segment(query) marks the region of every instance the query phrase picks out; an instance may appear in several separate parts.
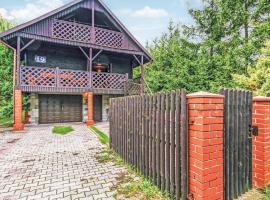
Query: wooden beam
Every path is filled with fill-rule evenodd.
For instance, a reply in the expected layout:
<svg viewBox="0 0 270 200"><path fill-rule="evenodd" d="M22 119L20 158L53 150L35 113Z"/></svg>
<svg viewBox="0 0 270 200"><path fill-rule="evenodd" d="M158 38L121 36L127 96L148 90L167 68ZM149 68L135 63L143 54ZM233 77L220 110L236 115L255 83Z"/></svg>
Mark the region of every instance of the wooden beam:
<svg viewBox="0 0 270 200"><path fill-rule="evenodd" d="M91 47L89 50L89 71L92 71L93 61L92 56L93 58L93 50Z"/></svg>
<svg viewBox="0 0 270 200"><path fill-rule="evenodd" d="M33 39L30 41L25 45L21 48L21 51L25 50L26 48L32 44L35 40L36 39Z"/></svg>
<svg viewBox="0 0 270 200"><path fill-rule="evenodd" d="M92 0L92 26L94 29L95 25L95 0Z"/></svg>
<svg viewBox="0 0 270 200"><path fill-rule="evenodd" d="M133 55L133 56L139 64L140 65L142 65L141 61L138 59L136 55Z"/></svg>
<svg viewBox="0 0 270 200"><path fill-rule="evenodd" d="M91 47L89 50L89 59L90 57L89 62L89 67L88 71L89 69L90 83L90 88L92 88L92 75L93 61L92 63L93 58L92 60L93 54L93 50Z"/></svg>
<svg viewBox="0 0 270 200"><path fill-rule="evenodd" d="M89 62L90 61L91 61L90 57L89 57L85 51L84 51L82 47L79 46L79 48L84 55L85 55Z"/></svg>
<svg viewBox="0 0 270 200"><path fill-rule="evenodd" d="M144 78L145 74L144 67L144 56L141 56L141 95L145 94L144 93L145 79Z"/></svg>
<svg viewBox="0 0 270 200"><path fill-rule="evenodd" d="M122 49L117 49L103 46L87 43L80 42L70 41L61 40L56 38L52 38L41 36L36 35L34 36L30 34L25 33L21 33L20 36L31 39L36 39L42 41L50 42L58 44L62 44L67 45L74 46L78 47L79 46L87 48L91 48L95 49L102 50L115 53L120 53L132 55L134 54L138 56L144 55L143 52L130 50Z"/></svg>
<svg viewBox="0 0 270 200"><path fill-rule="evenodd" d="M25 44L23 38L21 38L21 46Z"/></svg>
<svg viewBox="0 0 270 200"><path fill-rule="evenodd" d="M20 63L21 47L21 38L19 35L17 38L17 47L16 54L17 54L16 58L16 62L17 76L17 87L20 83Z"/></svg>
<svg viewBox="0 0 270 200"><path fill-rule="evenodd" d="M104 51L102 50L101 50L92 58L92 62Z"/></svg>

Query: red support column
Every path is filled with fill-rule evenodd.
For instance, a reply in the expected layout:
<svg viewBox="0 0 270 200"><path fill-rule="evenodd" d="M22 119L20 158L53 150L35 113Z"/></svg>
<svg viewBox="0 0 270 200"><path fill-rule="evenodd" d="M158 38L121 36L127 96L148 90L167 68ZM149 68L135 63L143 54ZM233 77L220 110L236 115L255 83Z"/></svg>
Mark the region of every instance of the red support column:
<svg viewBox="0 0 270 200"><path fill-rule="evenodd" d="M93 94L92 92L88 92L87 95L88 112L88 114L87 125L90 126L94 125L93 114L94 107L93 102Z"/></svg>
<svg viewBox="0 0 270 200"><path fill-rule="evenodd" d="M224 180L223 175L223 116L224 96L220 95L202 92L201 92L188 95L188 113L189 123L188 127L189 133L189 195L190 199L199 200L223 200L223 184Z"/></svg>
<svg viewBox="0 0 270 200"><path fill-rule="evenodd" d="M270 97L255 97L253 100L253 125L258 126L259 132L258 136L253 138L252 147L253 145L252 152L252 165L253 185L254 187L265 188L266 186L270 186Z"/></svg>
<svg viewBox="0 0 270 200"><path fill-rule="evenodd" d="M14 121L13 130L16 131L22 131L24 129L24 125L22 121L22 91L20 90L14 90Z"/></svg>

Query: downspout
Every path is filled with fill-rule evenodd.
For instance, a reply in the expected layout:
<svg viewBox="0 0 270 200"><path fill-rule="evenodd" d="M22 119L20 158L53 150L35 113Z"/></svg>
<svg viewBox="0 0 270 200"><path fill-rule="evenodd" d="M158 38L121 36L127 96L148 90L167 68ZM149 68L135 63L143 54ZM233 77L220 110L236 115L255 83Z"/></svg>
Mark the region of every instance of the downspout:
<svg viewBox="0 0 270 200"><path fill-rule="evenodd" d="M1 43L5 46L13 50L13 123L14 121L14 92L15 88L16 76L16 70L17 72L16 65L16 49L5 42L1 39L0 38L0 43Z"/></svg>

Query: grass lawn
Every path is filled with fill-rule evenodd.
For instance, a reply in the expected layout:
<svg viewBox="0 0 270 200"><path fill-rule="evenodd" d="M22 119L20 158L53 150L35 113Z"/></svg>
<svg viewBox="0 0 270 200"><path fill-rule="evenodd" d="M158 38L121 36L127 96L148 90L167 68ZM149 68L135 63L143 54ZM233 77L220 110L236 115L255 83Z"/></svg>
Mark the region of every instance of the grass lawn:
<svg viewBox="0 0 270 200"><path fill-rule="evenodd" d="M268 189L252 189L247 192L241 196L241 199L254 200L270 200L270 188Z"/></svg>
<svg viewBox="0 0 270 200"><path fill-rule="evenodd" d="M109 138L105 133L101 131L97 128L94 126L90 126L89 128L96 134L102 144L109 144L110 139Z"/></svg>
<svg viewBox="0 0 270 200"><path fill-rule="evenodd" d="M75 130L70 126L55 126L52 131L53 133L61 135L65 135Z"/></svg>
<svg viewBox="0 0 270 200"><path fill-rule="evenodd" d="M122 158L116 153L112 150L108 148L104 148L103 150L96 155L96 158L99 163L113 162L115 165L120 166L124 166L127 170L127 172L119 173L117 178L116 176L116 185L111 188L112 189L117 191L116 199L130 199L153 200L169 200L174 198L170 198L168 194L164 193L161 192L152 182L140 174L136 172L132 166L124 162Z"/></svg>
<svg viewBox="0 0 270 200"><path fill-rule="evenodd" d="M268 188L267 190L266 188L265 195L265 200L270 200L270 188Z"/></svg>

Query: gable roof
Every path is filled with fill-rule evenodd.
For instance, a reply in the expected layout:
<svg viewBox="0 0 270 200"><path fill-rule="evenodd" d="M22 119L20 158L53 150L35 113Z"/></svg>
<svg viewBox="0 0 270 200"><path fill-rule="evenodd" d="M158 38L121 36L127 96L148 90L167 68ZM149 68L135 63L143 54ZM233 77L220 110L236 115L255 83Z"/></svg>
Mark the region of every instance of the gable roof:
<svg viewBox="0 0 270 200"><path fill-rule="evenodd" d="M0 39L8 35L21 30L27 27L39 22L60 12L65 10L66 9L79 3L85 1L89 1L87 0L75 0L63 6L45 14L41 16L27 22L19 25L4 32L0 33ZM149 59L150 60L152 60L152 58L150 54L139 42L131 33L116 16L102 0L94 0L100 3L101 5L109 14L123 30L135 43L146 55Z"/></svg>

